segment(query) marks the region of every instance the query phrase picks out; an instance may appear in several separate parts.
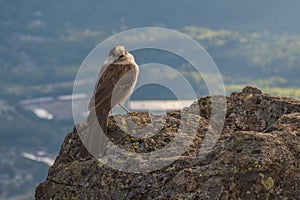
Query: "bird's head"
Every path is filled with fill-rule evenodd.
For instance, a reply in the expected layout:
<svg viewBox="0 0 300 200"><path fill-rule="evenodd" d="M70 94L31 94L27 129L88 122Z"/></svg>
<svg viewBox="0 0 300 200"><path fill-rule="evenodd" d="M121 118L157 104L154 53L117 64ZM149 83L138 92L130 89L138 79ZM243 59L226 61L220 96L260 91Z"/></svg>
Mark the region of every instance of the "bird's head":
<svg viewBox="0 0 300 200"><path fill-rule="evenodd" d="M130 54L124 46L115 46L110 50L108 58L108 63L123 64L130 64L134 63L135 65L135 60L132 54Z"/></svg>
<svg viewBox="0 0 300 200"><path fill-rule="evenodd" d="M119 60L120 58L120 60L125 59L128 53L127 49L123 46L116 46L114 47L110 50L109 55L111 57L115 60Z"/></svg>

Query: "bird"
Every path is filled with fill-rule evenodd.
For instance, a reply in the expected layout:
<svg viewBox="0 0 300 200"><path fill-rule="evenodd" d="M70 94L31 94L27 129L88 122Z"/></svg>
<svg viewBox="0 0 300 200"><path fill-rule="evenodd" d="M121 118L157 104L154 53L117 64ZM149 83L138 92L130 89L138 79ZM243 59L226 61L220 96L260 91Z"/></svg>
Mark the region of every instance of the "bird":
<svg viewBox="0 0 300 200"><path fill-rule="evenodd" d="M91 156L100 157L104 154L106 150L107 140L105 134L107 131L107 123L109 114L112 109L113 108L118 105L124 109L127 113L130 112L123 104L132 93L137 82L139 71L139 67L136 63L134 57L124 46L119 45L112 48L109 53L108 57L104 63L99 73L97 81L95 85L93 94L89 102L88 107L89 114L86 121L87 126L80 134L82 140L83 140L79 155L80 159L90 158ZM99 124L101 129L99 131Z"/></svg>

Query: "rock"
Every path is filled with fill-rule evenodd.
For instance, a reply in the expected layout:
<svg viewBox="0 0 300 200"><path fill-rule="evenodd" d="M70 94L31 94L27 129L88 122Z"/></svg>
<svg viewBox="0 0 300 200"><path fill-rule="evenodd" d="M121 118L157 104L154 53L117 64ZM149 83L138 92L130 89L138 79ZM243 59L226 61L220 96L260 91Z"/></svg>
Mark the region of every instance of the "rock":
<svg viewBox="0 0 300 200"><path fill-rule="evenodd" d="M75 129L66 136L55 162L50 168L47 179L37 187L35 195L36 199L152 199L299 199L300 193L300 101L295 99L278 97L274 97L263 93L257 88L247 86L242 92L234 92L228 97L203 97L183 111L188 111L190 117L187 123L198 124L197 132L189 148L177 159L169 165L157 170L140 173L129 173L111 168L94 159L80 161L78 156L81 142ZM123 116L110 117L108 138L117 145L130 152L145 153L155 151L163 148L175 139L181 123L182 111L175 111L167 114L161 131L154 135L145 128L153 119L155 123L149 126L156 126L160 119L145 113L134 113L130 116L133 121L141 125L137 131L145 134L145 138L132 137L125 132L129 125L125 120L119 127L115 120ZM204 156L200 156L200 150L210 126L211 110L211 101L221 101L226 100L227 109L224 127L213 149ZM184 138L188 139L188 133L182 133ZM198 104L200 108L200 112L196 110Z"/></svg>
<svg viewBox="0 0 300 200"><path fill-rule="evenodd" d="M241 92L248 94L262 94L262 91L259 89L251 86L247 86L241 90L243 91Z"/></svg>

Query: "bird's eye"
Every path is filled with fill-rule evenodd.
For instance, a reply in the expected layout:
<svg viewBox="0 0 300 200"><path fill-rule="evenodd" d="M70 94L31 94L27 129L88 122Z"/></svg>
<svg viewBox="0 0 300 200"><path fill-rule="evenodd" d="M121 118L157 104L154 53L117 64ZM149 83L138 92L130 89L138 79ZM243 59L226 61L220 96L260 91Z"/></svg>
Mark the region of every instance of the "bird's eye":
<svg viewBox="0 0 300 200"><path fill-rule="evenodd" d="M119 58L123 58L125 56L123 54L119 56Z"/></svg>

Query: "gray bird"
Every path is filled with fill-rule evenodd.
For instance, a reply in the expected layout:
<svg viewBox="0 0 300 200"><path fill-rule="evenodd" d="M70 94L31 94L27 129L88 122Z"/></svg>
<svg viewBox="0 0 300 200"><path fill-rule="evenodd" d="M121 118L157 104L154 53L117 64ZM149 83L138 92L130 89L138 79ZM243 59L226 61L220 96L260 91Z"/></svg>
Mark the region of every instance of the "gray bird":
<svg viewBox="0 0 300 200"><path fill-rule="evenodd" d="M114 106L119 105L128 112L130 112L122 105L131 94L136 84L139 72L139 68L134 59L133 55L129 53L124 46L116 46L110 50L108 58L104 63L99 74L97 82L94 88L94 92L88 106L89 114L86 122L87 125L85 129L79 133L83 142L79 156L82 159L90 158L91 156L100 157L106 150L107 140L105 134L107 131L107 122L109 113Z"/></svg>

